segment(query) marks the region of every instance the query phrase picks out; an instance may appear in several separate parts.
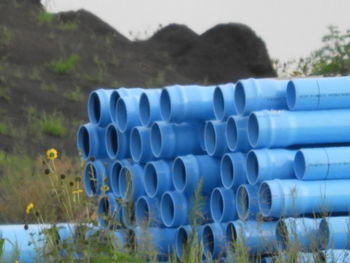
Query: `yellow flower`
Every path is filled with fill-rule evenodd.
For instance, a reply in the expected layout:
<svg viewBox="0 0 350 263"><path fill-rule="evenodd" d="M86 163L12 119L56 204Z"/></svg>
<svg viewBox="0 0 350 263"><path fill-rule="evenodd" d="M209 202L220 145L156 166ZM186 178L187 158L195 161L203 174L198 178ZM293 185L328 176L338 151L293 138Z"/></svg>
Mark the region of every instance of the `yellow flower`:
<svg viewBox="0 0 350 263"><path fill-rule="evenodd" d="M22 263L20 261L16 260L15 263Z"/></svg>
<svg viewBox="0 0 350 263"><path fill-rule="evenodd" d="M109 189L110 188L106 185L103 185L101 188L102 193L103 192L107 192Z"/></svg>
<svg viewBox="0 0 350 263"><path fill-rule="evenodd" d="M74 190L73 193L74 194L78 194L83 192L83 190L81 189L76 189L78 190Z"/></svg>
<svg viewBox="0 0 350 263"><path fill-rule="evenodd" d="M29 203L26 207L26 211L25 209L26 213L26 214L30 214L34 208L34 204L33 203Z"/></svg>
<svg viewBox="0 0 350 263"><path fill-rule="evenodd" d="M58 153L56 149L52 148L48 150L47 150L46 154L48 159L50 160L54 160L58 157Z"/></svg>

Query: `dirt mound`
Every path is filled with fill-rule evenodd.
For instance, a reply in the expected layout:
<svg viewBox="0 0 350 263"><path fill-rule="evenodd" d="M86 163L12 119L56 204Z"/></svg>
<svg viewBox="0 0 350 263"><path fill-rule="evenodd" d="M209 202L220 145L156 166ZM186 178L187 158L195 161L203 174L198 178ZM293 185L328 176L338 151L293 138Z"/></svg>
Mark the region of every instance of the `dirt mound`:
<svg viewBox="0 0 350 263"><path fill-rule="evenodd" d="M235 81L240 78L252 76L257 77L268 77L275 76L263 41L248 27L238 24L218 25L199 36L184 25L172 24L161 29L146 41L130 41L96 16L86 11L66 12L55 15L46 13L37 0L1 0L0 5L0 112L2 117L0 121L0 149L7 152L20 151L35 155L50 147L55 147L67 154L76 155L75 136L77 126L87 120L86 111L86 99L90 91L98 87L116 88L122 86L158 87L177 83L182 84L188 83L209 84Z"/></svg>

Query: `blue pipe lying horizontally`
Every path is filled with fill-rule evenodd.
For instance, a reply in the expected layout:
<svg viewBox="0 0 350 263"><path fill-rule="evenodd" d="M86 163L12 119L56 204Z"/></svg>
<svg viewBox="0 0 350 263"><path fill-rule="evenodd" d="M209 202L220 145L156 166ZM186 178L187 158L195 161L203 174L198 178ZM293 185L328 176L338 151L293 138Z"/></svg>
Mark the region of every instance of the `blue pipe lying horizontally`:
<svg viewBox="0 0 350 263"><path fill-rule="evenodd" d="M120 132L125 132L129 131L132 127L141 125L141 123L139 117L139 101L140 97L138 96L128 96L120 98L119 98L117 102L115 116L115 122L117 127Z"/></svg>
<svg viewBox="0 0 350 263"><path fill-rule="evenodd" d="M334 110L330 111L313 111L299 112L277 111L268 111L254 112L249 116L248 125L248 137L250 144L253 148L270 148L285 147L294 145L313 144L346 143L350 142L350 110Z"/></svg>
<svg viewBox="0 0 350 263"><path fill-rule="evenodd" d="M229 249L237 244L243 244L246 249L247 247L249 255L260 255L273 254L278 250L278 246L275 234L277 225L277 221L265 222L261 222L253 220L245 221L236 220L228 223L226 229L226 236Z"/></svg>
<svg viewBox="0 0 350 263"><path fill-rule="evenodd" d="M106 150L104 146L105 136L105 129L101 128L94 124L89 123L82 125L78 128L77 136L77 148L83 159L87 160L90 158L103 159L107 157Z"/></svg>
<svg viewBox="0 0 350 263"><path fill-rule="evenodd" d="M159 89L155 89L153 90L148 90L147 92L143 92L140 97L139 104L139 117L140 121L143 126L149 126L152 122L156 121L161 120L160 107L160 100L161 90Z"/></svg>
<svg viewBox="0 0 350 263"><path fill-rule="evenodd" d="M259 150L253 150L248 153L247 158L247 178L248 182L252 185L256 185L266 180L279 179L294 179L295 177L293 164L296 151L281 149L261 149Z"/></svg>
<svg viewBox="0 0 350 263"><path fill-rule="evenodd" d="M209 258L216 259L224 255L225 250L226 246L226 234L225 232L226 228L226 224L211 223L213 224L208 224L204 226L202 234L203 249L203 253L206 258Z"/></svg>
<svg viewBox="0 0 350 263"><path fill-rule="evenodd" d="M248 125L248 117L232 116L230 116L227 121L225 133L225 137L227 146L230 151L235 152L246 152L251 149L251 147L248 140L248 135L247 131Z"/></svg>
<svg viewBox="0 0 350 263"><path fill-rule="evenodd" d="M196 121L212 119L214 118L213 107L213 95L215 86L209 86L187 85L185 86L177 85L165 87L162 91L160 101L161 108L160 109L161 115L163 120L170 122Z"/></svg>
<svg viewBox="0 0 350 263"><path fill-rule="evenodd" d="M349 211L350 193L349 189L350 185L350 180L309 181L302 181L290 179L284 180L274 179L276 180L266 181L261 184L259 191L259 204L260 212L263 216L267 217L296 216L306 214L335 213L346 213Z"/></svg>
<svg viewBox="0 0 350 263"><path fill-rule="evenodd" d="M348 215L343 217L329 217L322 219L322 220L319 226L319 238L320 244L322 249L350 249L349 228L350 218Z"/></svg>
<svg viewBox="0 0 350 263"><path fill-rule="evenodd" d="M226 189L231 189L235 190L242 184L243 184L247 183L246 170L246 159L245 154L239 153L228 153L224 155L223 156L220 163L220 176L222 184Z"/></svg>
<svg viewBox="0 0 350 263"><path fill-rule="evenodd" d="M210 199L210 206L211 216L214 221L214 222L219 223L231 221L237 219L237 214L235 200L235 195L233 191L222 187L216 187L218 188L214 188L211 194Z"/></svg>
<svg viewBox="0 0 350 263"><path fill-rule="evenodd" d="M350 77L332 77L296 79L289 81L287 89L287 102L289 110L310 110L333 109L341 109L350 108Z"/></svg>
<svg viewBox="0 0 350 263"><path fill-rule="evenodd" d="M175 236L175 251L176 255L179 260L183 260L183 256L185 252L186 248L189 249L190 243L192 236L192 227L189 225L184 225L177 228Z"/></svg>
<svg viewBox="0 0 350 263"><path fill-rule="evenodd" d="M121 159L128 158L130 157L129 138L129 133L123 133L118 130L116 124L112 123L106 127L105 136L105 141L104 145L107 152L108 157L111 159Z"/></svg>
<svg viewBox="0 0 350 263"><path fill-rule="evenodd" d="M97 211L99 225L103 227L111 226L120 227L121 225L121 213L122 207L112 192L100 197L98 202L98 206Z"/></svg>
<svg viewBox="0 0 350 263"><path fill-rule="evenodd" d="M166 191L173 190L173 187L171 173L171 167L172 163L164 160L155 161L146 163L144 170L144 188L147 195L152 198L156 197L160 198L162 194Z"/></svg>
<svg viewBox="0 0 350 263"><path fill-rule="evenodd" d="M264 109L287 109L286 96L287 85L288 81L281 80L267 79L255 79L251 78L247 79L241 80L237 82L234 97L235 95L235 104L237 113L241 115L246 115L253 111L256 111Z"/></svg>
<svg viewBox="0 0 350 263"><path fill-rule="evenodd" d="M129 143L130 147L130 151L132 159L136 162L140 162L144 163L144 162L153 160L155 158L152 152L151 147L151 140L150 142L151 134L151 128L139 126L132 128L130 135L130 141Z"/></svg>
<svg viewBox="0 0 350 263"><path fill-rule="evenodd" d="M237 189L235 201L236 199L236 204L235 206L237 210L238 217L242 220L252 219L256 219L257 215L259 211L258 202L258 188L259 187L246 184L243 184Z"/></svg>
<svg viewBox="0 0 350 263"><path fill-rule="evenodd" d="M96 160L92 162L90 161L85 164L83 178L83 184L85 193L90 197L95 196L102 194L102 186L106 184L107 185L109 186L107 180L107 170L106 165L109 165L109 161L104 161Z"/></svg>
<svg viewBox="0 0 350 263"><path fill-rule="evenodd" d="M161 226L163 225L161 221L159 210L159 200L156 198L150 198L146 196L142 196L137 199L137 200L135 204L135 221L137 225L142 226Z"/></svg>
<svg viewBox="0 0 350 263"><path fill-rule="evenodd" d="M124 167L120 170L119 179L118 184L119 182L119 191L121 196L124 201L135 201L141 196L145 194L144 187L144 171L143 166L137 164L133 164L130 166Z"/></svg>
<svg viewBox="0 0 350 263"><path fill-rule="evenodd" d="M222 84L217 86L214 91L213 100L213 104L214 108L213 109L215 116L216 119L222 121L231 115L236 114L236 108L234 104L234 100L235 84L231 83L226 83L228 84Z"/></svg>
<svg viewBox="0 0 350 263"><path fill-rule="evenodd" d="M295 173L298 179L305 180L323 180L346 179L350 179L350 147L328 147L326 148L320 148L302 149L298 151L295 157L294 166Z"/></svg>
<svg viewBox="0 0 350 263"><path fill-rule="evenodd" d="M109 167L108 172L108 181L112 192L116 197L120 197L119 184L119 177L121 169L124 167L130 166L132 164L128 159L125 159L121 160L117 160L113 161Z"/></svg>
<svg viewBox="0 0 350 263"><path fill-rule="evenodd" d="M156 158L160 158L169 159L175 157L179 155L190 154L199 154L203 153L201 145L201 139L197 134L202 134L201 129L203 129L203 125L199 124L191 123L186 123L176 124L164 122L155 122L151 128L151 147L153 154Z"/></svg>
<svg viewBox="0 0 350 263"><path fill-rule="evenodd" d="M110 98L114 90L110 89L98 89L91 92L88 99L88 117L91 123L96 124L101 127L105 127L111 120L111 117L109 109L109 104Z"/></svg>
<svg viewBox="0 0 350 263"><path fill-rule="evenodd" d="M174 161L172 168L172 179L174 187L177 191L186 195L187 196L192 196L198 186L200 188L202 195L209 195L214 187L220 186L221 181L219 176L220 166L220 160L206 155L189 155L177 157Z"/></svg>
<svg viewBox="0 0 350 263"><path fill-rule="evenodd" d="M206 151L209 156L221 156L228 151L227 142L226 144L225 136L226 124L225 122L217 121L207 121L205 127L204 138L204 142Z"/></svg>
<svg viewBox="0 0 350 263"><path fill-rule="evenodd" d="M316 251L319 247L319 231L321 219L313 218L285 218L278 221L276 232L276 238L282 249L285 250L291 247L300 251L309 252Z"/></svg>
<svg viewBox="0 0 350 263"><path fill-rule="evenodd" d="M126 228L131 229L135 227L135 203L133 202L123 202L122 204L121 217L121 221L122 225Z"/></svg>

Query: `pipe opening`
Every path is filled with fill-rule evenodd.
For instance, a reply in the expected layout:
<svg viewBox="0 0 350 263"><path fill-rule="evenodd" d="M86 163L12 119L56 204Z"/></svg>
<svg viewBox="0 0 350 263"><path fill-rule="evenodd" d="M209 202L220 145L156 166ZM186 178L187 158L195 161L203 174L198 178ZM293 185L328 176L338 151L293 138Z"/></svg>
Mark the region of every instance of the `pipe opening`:
<svg viewBox="0 0 350 263"><path fill-rule="evenodd" d="M220 87L219 86L215 88L214 93L213 101L214 105L214 112L216 119L220 120L224 119L225 115L225 104L224 95Z"/></svg>
<svg viewBox="0 0 350 263"><path fill-rule="evenodd" d="M249 209L250 205L249 194L245 186L240 186L237 192L237 212L240 216L243 219L247 219L249 216Z"/></svg>
<svg viewBox="0 0 350 263"><path fill-rule="evenodd" d="M221 180L224 187L230 189L228 188L232 188L234 184L234 165L232 160L229 155L224 155L221 161L220 170L221 168Z"/></svg>
<svg viewBox="0 0 350 263"><path fill-rule="evenodd" d="M234 118L235 117L230 117L229 119L228 117L226 128L226 136L227 144L228 148L232 151L235 151L237 147L238 139L238 132L236 122Z"/></svg>
<svg viewBox="0 0 350 263"><path fill-rule="evenodd" d="M254 151L250 151L248 154L247 159L247 176L249 183L254 185L258 181L259 175L259 164L257 156L255 152Z"/></svg>
<svg viewBox="0 0 350 263"><path fill-rule="evenodd" d="M156 157L159 157L161 155L162 147L162 137L161 130L159 126L159 124L155 123L152 125L151 132L151 146L153 153Z"/></svg>
<svg viewBox="0 0 350 263"><path fill-rule="evenodd" d="M288 245L289 241L289 236L288 229L284 221L282 220L281 220L277 223L276 234L276 238L277 240L281 245L283 249L286 249Z"/></svg>
<svg viewBox="0 0 350 263"><path fill-rule="evenodd" d="M97 192L97 174L96 169L93 164L88 164L86 170L87 175L86 175L88 180L88 184L91 192L95 195Z"/></svg>
<svg viewBox="0 0 350 263"><path fill-rule="evenodd" d="M230 245L228 246L233 248L233 243L236 242L237 238L237 234L236 229L233 223L228 223L226 230L226 234L227 240L229 244Z"/></svg>
<svg viewBox="0 0 350 263"><path fill-rule="evenodd" d="M295 174L298 179L303 179L305 172L306 168L306 164L305 157L302 151L298 151L295 156L294 163L294 170Z"/></svg>
<svg viewBox="0 0 350 263"><path fill-rule="evenodd" d="M113 91L110 98L109 106L111 117L111 118L114 122L116 119L116 106L118 101L120 97L120 95L118 91Z"/></svg>
<svg viewBox="0 0 350 263"><path fill-rule="evenodd" d="M84 126L81 126L79 130L78 136L78 140L79 148L82 152L83 156L86 158L89 156L90 152L90 137L88 129Z"/></svg>
<svg viewBox="0 0 350 263"><path fill-rule="evenodd" d="M161 216L162 220L166 226L169 226L173 224L175 213L175 208L174 201L170 193L164 193L161 200Z"/></svg>
<svg viewBox="0 0 350 263"><path fill-rule="evenodd" d="M132 128L130 143L130 152L132 156L133 160L138 161L141 159L142 153L142 148L143 148L142 144L142 140L141 135L139 129L135 128L133 130Z"/></svg>
<svg viewBox="0 0 350 263"><path fill-rule="evenodd" d="M145 190L148 196L152 197L157 193L158 189L158 176L157 171L155 167L152 163L148 163L145 167Z"/></svg>
<svg viewBox="0 0 350 263"><path fill-rule="evenodd" d="M296 100L296 89L293 81L289 81L287 85L287 104L289 109L291 110L295 108Z"/></svg>
<svg viewBox="0 0 350 263"><path fill-rule="evenodd" d="M101 115L101 105L99 97L97 93L95 92L93 92L89 98L89 113L91 120L93 123L97 123L100 121Z"/></svg>
<svg viewBox="0 0 350 263"><path fill-rule="evenodd" d="M114 162L112 165L110 179L111 188L114 194L116 195L120 195L119 186L119 178L120 172L123 166L122 165L120 162Z"/></svg>
<svg viewBox="0 0 350 263"><path fill-rule="evenodd" d="M185 189L187 181L187 175L186 168L185 164L181 158L176 158L173 164L173 182L174 186L177 191L181 192Z"/></svg>
<svg viewBox="0 0 350 263"><path fill-rule="evenodd" d="M134 230L133 229L129 229L126 236L126 240L127 242L126 247L133 251L136 251L137 247L136 235Z"/></svg>
<svg viewBox="0 0 350 263"><path fill-rule="evenodd" d="M217 141L217 137L216 133L215 128L212 122L207 122L205 126L205 141L206 149L209 155L213 155L215 153Z"/></svg>
<svg viewBox="0 0 350 263"><path fill-rule="evenodd" d="M170 120L171 116L172 109L171 108L171 100L170 95L168 91L169 90L163 89L161 93L160 100L160 112L163 120L168 121Z"/></svg>
<svg viewBox="0 0 350 263"><path fill-rule="evenodd" d="M118 100L116 107L116 122L118 127L121 131L125 131L127 128L128 123L128 119L127 106L124 100L122 98Z"/></svg>
<svg viewBox="0 0 350 263"><path fill-rule="evenodd" d="M143 93L140 98L139 107L139 114L141 124L147 126L150 122L151 116L151 108L150 103L146 94L147 93Z"/></svg>
<svg viewBox="0 0 350 263"><path fill-rule="evenodd" d="M132 191L132 179L131 172L127 167L123 167L120 172L119 177L119 189L120 193L123 198L128 199L131 197Z"/></svg>
<svg viewBox="0 0 350 263"><path fill-rule="evenodd" d="M119 139L118 132L115 126L113 125L109 125L107 129L106 138L107 144L106 142L107 151L108 151L110 156L116 156L118 152L118 144L119 146L118 139Z"/></svg>
<svg viewBox="0 0 350 263"><path fill-rule="evenodd" d="M177 229L175 244L176 248L177 256L180 258L182 258L185 249L188 244L188 239L189 239L186 229L182 227L181 227Z"/></svg>
<svg viewBox="0 0 350 263"><path fill-rule="evenodd" d="M224 214L225 207L223 195L219 189L214 189L211 195L210 201L210 205L212 217L213 218L215 222L221 222Z"/></svg>
<svg viewBox="0 0 350 263"><path fill-rule="evenodd" d="M136 204L135 213L135 217L138 224L149 224L150 220L150 210L149 205L146 199L147 198L142 197L140 198L139 198Z"/></svg>
<svg viewBox="0 0 350 263"><path fill-rule="evenodd" d="M235 96L234 100L236 107L237 112L242 115L245 111L246 103L246 98L243 84L239 81L236 86L235 91L234 98Z"/></svg>
<svg viewBox="0 0 350 263"><path fill-rule="evenodd" d="M259 190L259 203L260 211L261 211L263 215L268 216L270 213L272 206L272 195L271 190L268 184L265 182L266 183L262 183Z"/></svg>
<svg viewBox="0 0 350 263"><path fill-rule="evenodd" d="M328 247L330 236L330 232L328 223L326 219L322 219L320 223L319 230L319 240L321 249L327 249Z"/></svg>
<svg viewBox="0 0 350 263"><path fill-rule="evenodd" d="M257 145L259 137L259 125L258 120L256 114L253 113L249 115L248 122L248 138L251 145L251 146L255 147L253 146Z"/></svg>
<svg viewBox="0 0 350 263"><path fill-rule="evenodd" d="M132 202L126 202L122 207L122 212L121 210L122 216L122 221L126 227L129 227L134 225L135 219L135 210L134 203Z"/></svg>
<svg viewBox="0 0 350 263"><path fill-rule="evenodd" d="M203 230L203 247L205 255L209 255L209 257L213 257L212 256L214 252L214 234L210 226L208 225L206 225Z"/></svg>

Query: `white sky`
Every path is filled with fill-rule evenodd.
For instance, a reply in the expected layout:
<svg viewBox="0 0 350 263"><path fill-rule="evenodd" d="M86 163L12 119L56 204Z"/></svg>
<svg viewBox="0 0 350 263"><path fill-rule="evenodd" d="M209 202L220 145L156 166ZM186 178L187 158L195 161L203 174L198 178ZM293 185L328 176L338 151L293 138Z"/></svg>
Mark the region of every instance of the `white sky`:
<svg viewBox="0 0 350 263"><path fill-rule="evenodd" d="M307 55L321 46L321 38L327 31L327 25L338 25L341 30L350 29L350 0L42 0L47 6L49 11L56 12L83 8L92 12L111 25L125 36L130 38L129 31L133 31L135 36L138 32L139 38L144 38L146 30L148 36L158 28L159 24L166 25L170 23L178 23L187 25L197 33L201 33L219 23L236 22L248 24L265 42L271 57L285 60Z"/></svg>

